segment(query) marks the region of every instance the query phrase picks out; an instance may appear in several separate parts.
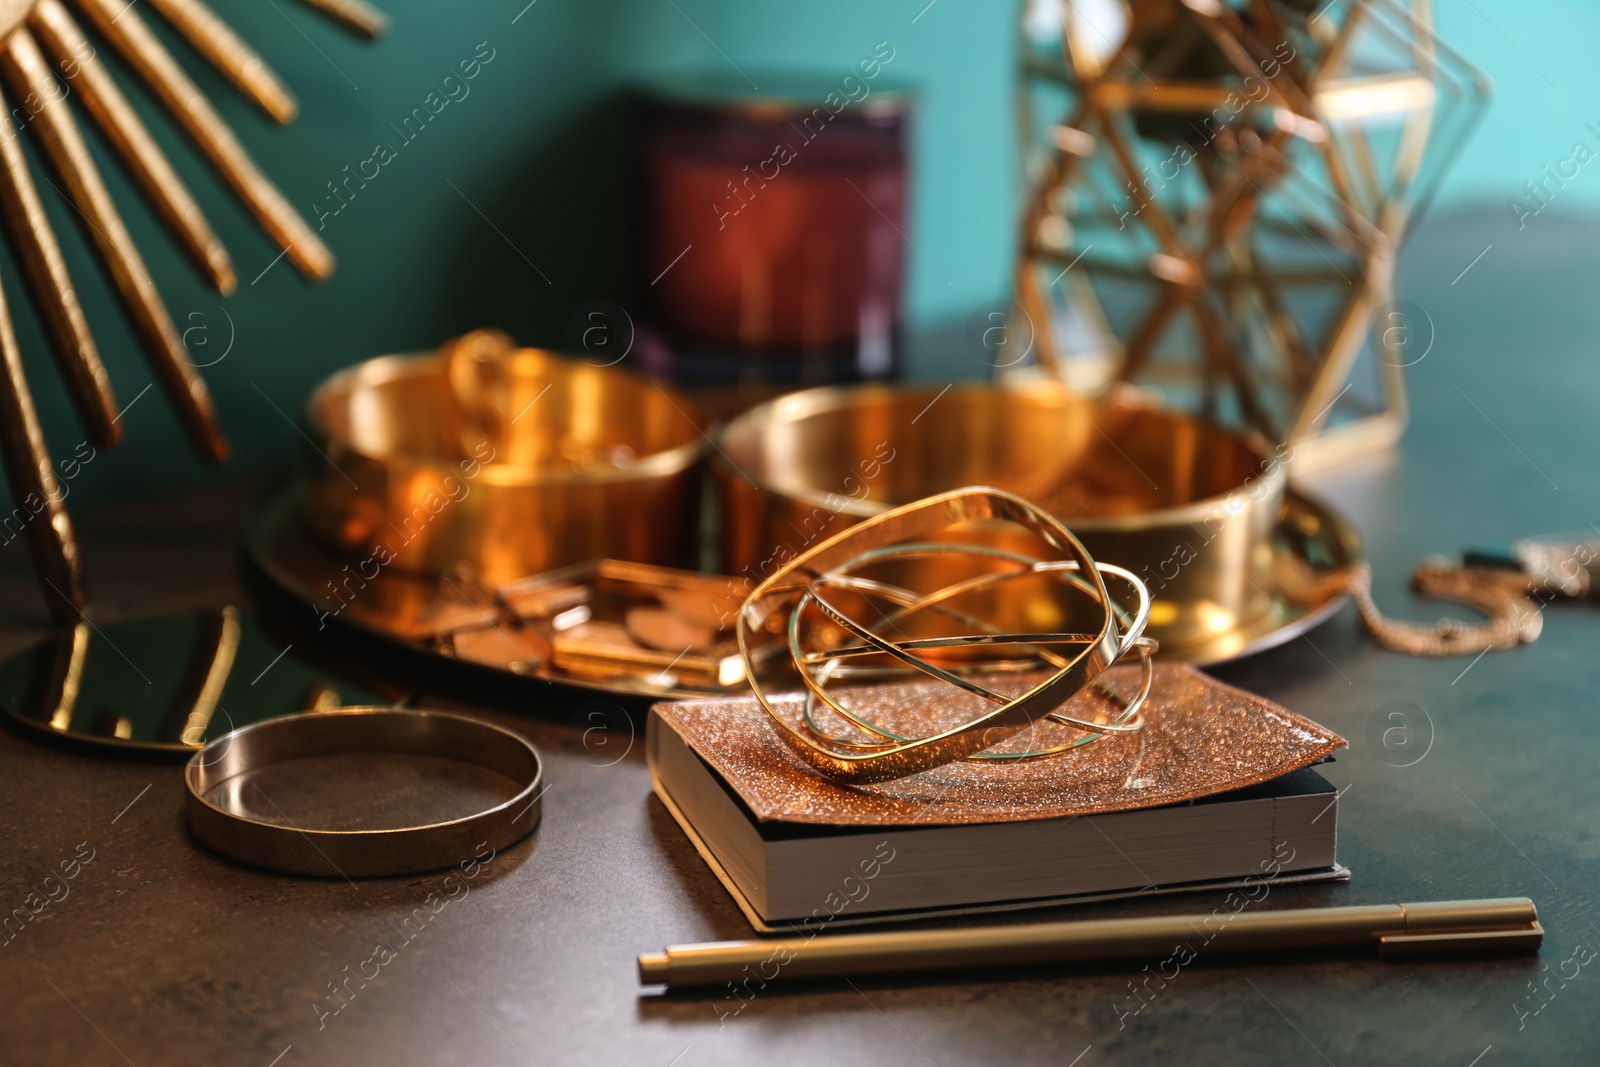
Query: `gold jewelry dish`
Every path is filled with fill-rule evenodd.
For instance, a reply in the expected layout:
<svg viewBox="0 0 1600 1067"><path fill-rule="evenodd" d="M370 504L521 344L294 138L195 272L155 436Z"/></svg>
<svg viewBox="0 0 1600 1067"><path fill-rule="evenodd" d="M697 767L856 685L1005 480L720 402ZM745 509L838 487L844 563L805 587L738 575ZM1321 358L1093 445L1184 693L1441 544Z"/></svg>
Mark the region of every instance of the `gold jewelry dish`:
<svg viewBox="0 0 1600 1067"><path fill-rule="evenodd" d="M901 778L961 759L1005 761L1063 755L1113 734L1138 732L1144 725L1139 713L1150 692L1154 642L1142 636L1152 606L1143 582L1122 568L1098 564L1062 523L1018 496L985 487L970 487L934 496L877 515L808 549L755 587L739 612L736 632L752 690L786 744L814 769L833 779L860 784ZM854 660L880 678L921 674L996 705L959 723L945 723L929 735L908 737L852 708L827 688L842 664ZM1092 607L1085 629L1008 633L975 614L994 588L1015 579L1040 580L1060 590L1081 593ZM1074 696L1130 654L1138 656L1143 672L1138 692L1095 720L1066 715L1061 709ZM1046 544L1052 559L1031 558L980 544L939 543L939 535L952 527L976 523L993 532L1006 523L1026 530ZM917 570L916 578L954 579L934 588L905 586L893 578L895 564L932 559L966 566L968 573L959 577L945 568ZM1019 737L1034 740L1033 728L1048 719L1077 735L1060 743L1007 751L989 751ZM1038 669L1043 663L1056 671L1013 692L1001 692L991 675ZM799 682L806 696L803 723L790 723L775 706ZM1131 613L1111 597L1103 579L1108 575L1132 590L1139 604ZM818 725L819 705L825 719L840 727ZM959 649L970 655L945 659Z"/></svg>
<svg viewBox="0 0 1600 1067"><path fill-rule="evenodd" d="M616 560L594 560L494 586L485 585L469 566L432 576L351 561L312 533L299 507L299 486L291 486L264 499L246 520L246 546L258 568L272 583L309 606L318 629L340 621L399 644L416 653L529 679L621 696L667 699L729 694L741 690L745 671L727 629L745 592L742 584L726 577Z"/></svg>
<svg viewBox="0 0 1600 1067"><path fill-rule="evenodd" d="M438 355L382 356L337 373L314 392L307 407L315 451L305 453L304 500L308 526L330 546L375 570L391 568L436 577L466 560L489 586L600 557L671 566L693 565L698 549L700 462L707 443L701 421L689 401L646 379L535 349L518 349L503 335L480 330L447 345Z"/></svg>
<svg viewBox="0 0 1600 1067"><path fill-rule="evenodd" d="M752 409L726 426L712 461L720 502L722 570L758 582L834 534L897 506L964 485L990 485L1030 500L1068 526L1094 559L1131 571L1150 588L1149 636L1161 642L1165 661L1205 664L1229 660L1281 644L1326 619L1344 600L1348 583L1307 581L1307 576L1336 574L1364 559L1358 534L1339 514L1286 487L1283 457L1258 440L1119 394L1098 401L1077 397L1050 383L1007 388L984 386L823 388L792 394ZM993 588L982 615L1005 632L1026 633L1057 627L1061 621L1047 581ZM1036 559L1050 555L1038 536L1015 526L973 522L941 534L941 541L975 542ZM959 579L949 556L933 556L896 563L896 585L922 589L942 588Z"/></svg>
<svg viewBox="0 0 1600 1067"><path fill-rule="evenodd" d="M698 534L698 463L708 442L688 402L641 378L514 346L504 335L481 331L451 342L439 355L387 356L341 372L318 389L308 405L313 441L300 483L260 508L250 521L249 548L268 578L311 605L323 626L333 616L432 654L516 674L618 694L670 697L724 693L743 685L744 671L724 625L688 618L666 602L733 600L828 537L888 509L965 485L986 484L1034 501L1054 520L1066 522L1120 590L1123 570L1149 588L1148 629L1172 662L1211 663L1271 647L1318 623L1341 603L1349 584L1324 580L1361 561L1360 540L1336 514L1285 488L1281 462L1253 439L1128 399L1083 401L1054 386L820 389L782 397L733 420L717 448L725 578L689 573ZM915 552L873 562L898 589L942 589L973 577L973 555L984 555L993 573L1060 556L1035 529L974 519L939 533L968 551ZM1088 632L1086 605L1064 573L1043 570L988 582L963 594L998 633ZM569 585L586 590L581 624L560 605L531 615L512 604L510 589L560 591ZM943 665L990 661L992 649L963 643L918 651ZM827 667L823 682L858 677L869 664L854 657Z"/></svg>

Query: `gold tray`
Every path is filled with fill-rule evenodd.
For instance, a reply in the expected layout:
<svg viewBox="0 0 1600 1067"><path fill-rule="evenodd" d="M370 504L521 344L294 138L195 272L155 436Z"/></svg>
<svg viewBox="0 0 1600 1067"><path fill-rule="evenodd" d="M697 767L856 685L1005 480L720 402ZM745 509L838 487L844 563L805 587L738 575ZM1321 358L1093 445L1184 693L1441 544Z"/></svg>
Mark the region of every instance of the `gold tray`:
<svg viewBox="0 0 1600 1067"><path fill-rule="evenodd" d="M326 618L350 624L427 656L451 659L430 645L396 629L395 620L418 619L438 596L438 581L386 567L346 599L332 594L349 576L350 561L314 537L305 519L298 489L290 483L262 500L245 519L245 546L258 567L273 582ZM1300 600L1280 586L1264 590L1267 606L1246 621L1198 644L1193 643L1161 659L1204 667L1243 658L1286 643L1326 621L1347 599L1342 593L1325 593L1312 600ZM1294 489L1287 490L1272 540L1274 556L1287 567L1321 574L1362 561L1364 554L1359 534L1339 512ZM675 699L729 694L730 690L660 685L642 679L591 677L544 665L517 674L507 669L501 673L622 696ZM1152 624L1148 632L1159 639L1159 628Z"/></svg>
<svg viewBox="0 0 1600 1067"><path fill-rule="evenodd" d="M306 516L300 484L292 481L262 498L246 515L244 526L245 547L252 560L271 582L312 609L320 624L344 623L425 656L513 677L528 678L611 695L661 699L725 696L738 690L682 684L665 685L646 679L598 676L565 671L548 663L516 671L449 656L427 639L418 639L411 628L439 599L440 579L388 566L352 577L357 567L353 558L339 553L315 535Z"/></svg>

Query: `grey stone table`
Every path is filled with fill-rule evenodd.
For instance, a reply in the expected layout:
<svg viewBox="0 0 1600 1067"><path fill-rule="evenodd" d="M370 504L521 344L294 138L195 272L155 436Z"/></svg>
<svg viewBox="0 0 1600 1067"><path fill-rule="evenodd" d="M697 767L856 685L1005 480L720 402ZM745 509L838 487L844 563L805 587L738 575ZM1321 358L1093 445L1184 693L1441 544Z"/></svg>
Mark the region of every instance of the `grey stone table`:
<svg viewBox="0 0 1600 1067"><path fill-rule="evenodd" d="M0 1062L16 1065L580 1064L982 1063L1095 1064L1547 1064L1600 1062L1600 967L1589 963L1600 949L1600 774L1600 609L1557 604L1538 644L1476 660L1412 660L1375 649L1360 633L1349 608L1306 638L1218 673L1340 730L1353 745L1327 773L1343 790L1340 856L1355 872L1348 885L1274 891L1264 908L1511 895L1534 897L1550 930L1542 957L1497 962L1398 964L1353 960L1190 966L1134 1015L1127 969L1021 972L770 988L732 1018L717 997L640 995L634 955L673 942L745 935L748 928L650 792L639 746L613 765L586 746L559 699L491 714L529 735L546 753L550 786L539 831L495 860L333 1016L326 984L356 968L436 886L439 876L354 882L283 878L230 866L192 845L182 827L179 767L74 755L0 731L0 905L8 911L76 852L93 855L60 898L0 949ZM1408 294L1434 322L1433 350L1411 372L1415 420L1401 452L1324 477L1317 486L1359 521L1376 562L1378 599L1393 613L1427 614L1403 583L1420 555L1600 522L1600 376L1595 221L1543 217L1519 235L1497 215L1437 219L1405 259ZM249 486L84 516L91 578L101 619L239 601L236 523ZM29 640L40 611L20 553L0 552L0 652ZM1406 701L1427 713L1404 759L1371 743L1368 729L1390 701ZM1085 916L1216 906L1205 896L1086 909Z"/></svg>

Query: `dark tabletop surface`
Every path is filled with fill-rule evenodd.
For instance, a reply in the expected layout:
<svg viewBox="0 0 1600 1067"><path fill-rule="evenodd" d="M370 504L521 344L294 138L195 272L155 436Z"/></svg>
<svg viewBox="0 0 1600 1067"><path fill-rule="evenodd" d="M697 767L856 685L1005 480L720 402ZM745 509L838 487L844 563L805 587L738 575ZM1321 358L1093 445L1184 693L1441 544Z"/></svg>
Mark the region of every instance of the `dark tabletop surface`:
<svg viewBox="0 0 1600 1067"><path fill-rule="evenodd" d="M1217 673L1337 729L1353 743L1325 775L1342 789L1339 854L1355 875L1347 885L1274 889L1261 908L1526 895L1536 900L1549 934L1541 956L1489 962L1396 964L1362 960L1192 965L1133 1015L1128 968L836 983L765 990L733 1018L719 996L641 994L633 960L668 943L749 935L748 926L650 792L641 746L598 750L570 720L572 700L543 695L495 716L541 746L549 785L541 828L495 860L336 1015L322 1015L329 981L360 965L443 876L358 881L294 879L233 867L194 846L182 826L180 767L82 756L0 731L0 905L9 912L79 847L94 854L60 898L0 948L0 1062L8 1064L528 1064L1033 1063L1083 1067L1111 1063L1547 1064L1600 1062L1600 971L1585 962L1600 952L1600 775L1600 609L1557 603L1537 644L1479 659L1410 660L1371 646L1348 608L1306 638ZM1498 214L1436 218L1404 258L1407 295L1433 320L1434 348L1410 373L1414 422L1399 453L1346 467L1314 484L1358 521L1375 562L1377 597L1389 611L1427 618L1432 609L1406 592L1406 574L1422 555L1600 522L1598 301L1593 296L1599 222L1573 217L1516 234ZM243 601L236 523L253 485L80 515L98 620ZM0 652L22 646L41 621L24 556L0 551ZM1426 712L1404 758L1369 741L1369 728L1395 700ZM1083 916L1212 910L1217 894L1082 908Z"/></svg>

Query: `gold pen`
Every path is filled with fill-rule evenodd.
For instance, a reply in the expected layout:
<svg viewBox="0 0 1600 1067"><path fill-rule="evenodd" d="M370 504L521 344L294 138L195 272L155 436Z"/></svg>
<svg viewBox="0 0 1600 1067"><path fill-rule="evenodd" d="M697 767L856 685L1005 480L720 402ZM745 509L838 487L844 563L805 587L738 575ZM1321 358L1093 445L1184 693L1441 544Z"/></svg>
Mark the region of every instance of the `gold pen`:
<svg viewBox="0 0 1600 1067"><path fill-rule="evenodd" d="M680 987L775 977L810 978L1069 963L1084 963L1160 957L1186 944L1194 954L1231 954L1375 947L1382 959L1538 951L1544 935L1533 902L1526 898L1494 899L1338 907L1093 920L922 931L906 931L735 941L673 946L637 958L641 983Z"/></svg>

